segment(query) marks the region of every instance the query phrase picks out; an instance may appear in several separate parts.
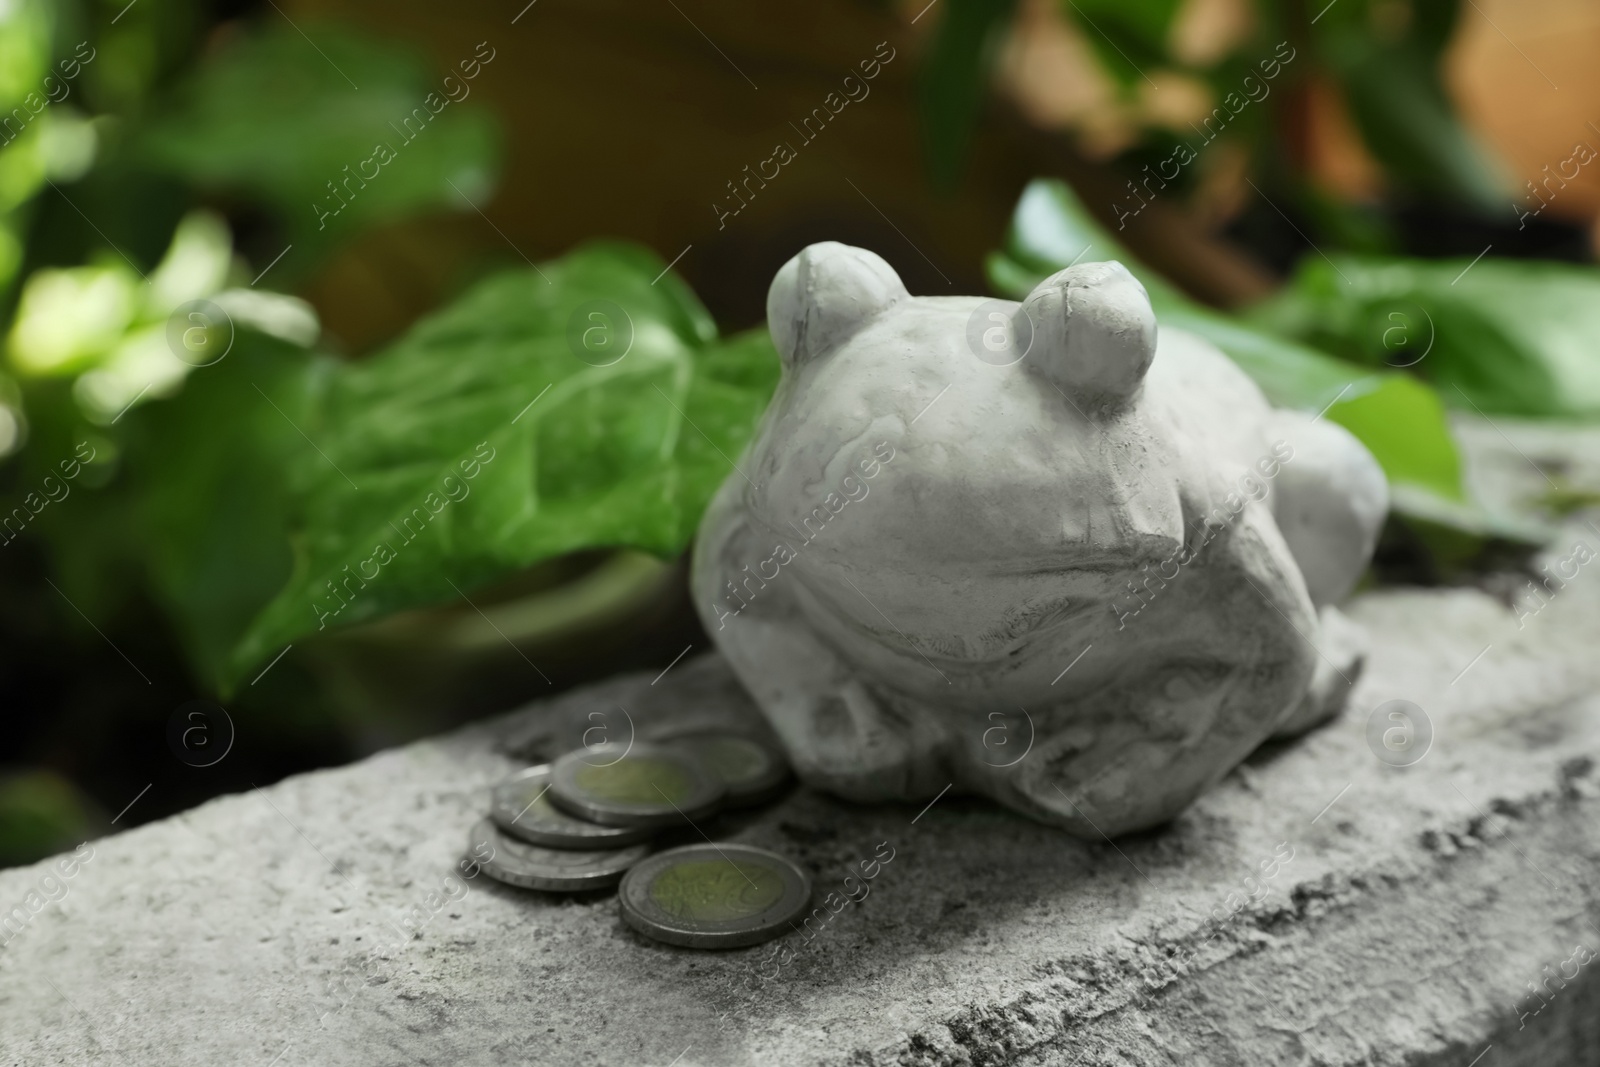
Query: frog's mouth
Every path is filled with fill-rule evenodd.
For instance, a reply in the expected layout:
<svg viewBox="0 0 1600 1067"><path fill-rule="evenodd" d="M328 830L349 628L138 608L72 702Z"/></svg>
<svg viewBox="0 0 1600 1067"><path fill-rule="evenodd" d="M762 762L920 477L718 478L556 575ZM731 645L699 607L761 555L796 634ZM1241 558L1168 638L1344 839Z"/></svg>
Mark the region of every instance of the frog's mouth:
<svg viewBox="0 0 1600 1067"><path fill-rule="evenodd" d="M882 566L847 565L822 553L800 556L791 566L808 600L823 613L847 625L852 635L952 666L996 664L1027 657L1029 647L1073 631L1089 633L1117 627L1118 614L1136 613L1177 576L1161 579L1159 571L1182 547L1164 538L1148 538L1087 554L1079 550L1055 552L1051 557L997 563L989 561L957 582L942 574L920 572L903 558L882 561ZM896 576L894 586L881 579L888 573Z"/></svg>
<svg viewBox="0 0 1600 1067"><path fill-rule="evenodd" d="M1089 620L1110 613L1106 602L1095 598L1051 597L1037 600L1009 612L997 625L971 633L907 629L867 602L832 614L847 626L852 637L918 661L926 661L951 673L986 672L1008 665L1020 668L1043 656L1053 656L1066 638L1056 636L1067 632L1090 629Z"/></svg>

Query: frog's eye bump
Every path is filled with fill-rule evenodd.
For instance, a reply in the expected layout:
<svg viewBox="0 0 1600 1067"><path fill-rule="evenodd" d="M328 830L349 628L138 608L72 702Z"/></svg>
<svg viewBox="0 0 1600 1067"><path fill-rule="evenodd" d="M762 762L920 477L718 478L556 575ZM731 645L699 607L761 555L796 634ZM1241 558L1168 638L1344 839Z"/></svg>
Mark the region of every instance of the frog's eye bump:
<svg viewBox="0 0 1600 1067"><path fill-rule="evenodd" d="M879 256L866 250L833 242L821 242L806 247L779 270L769 289L766 307L772 338L787 368L832 350L873 317L910 295L893 268Z"/></svg>
<svg viewBox="0 0 1600 1067"><path fill-rule="evenodd" d="M1027 365L1050 380L1075 403L1088 407L1120 407L1136 394L1153 359L1156 346L1156 322L1145 288L1118 262L1078 264L1042 280L1027 297L1019 313L1029 316L1035 337Z"/></svg>

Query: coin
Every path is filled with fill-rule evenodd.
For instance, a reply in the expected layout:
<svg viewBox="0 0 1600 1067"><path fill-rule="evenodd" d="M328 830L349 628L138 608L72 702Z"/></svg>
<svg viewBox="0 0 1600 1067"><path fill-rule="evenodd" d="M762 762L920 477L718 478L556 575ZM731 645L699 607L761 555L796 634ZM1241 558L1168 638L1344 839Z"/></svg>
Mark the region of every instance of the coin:
<svg viewBox="0 0 1600 1067"><path fill-rule="evenodd" d="M550 797L556 806L581 818L610 826L661 828L712 815L721 805L726 791L721 781L687 750L657 744L637 743L604 743L568 753L553 764Z"/></svg>
<svg viewBox="0 0 1600 1067"><path fill-rule="evenodd" d="M809 907L812 883L804 870L780 855L747 845L725 843L690 845L659 852L629 869L618 892L623 919L641 934L666 943L695 948L732 948L759 944L783 933Z"/></svg>
<svg viewBox="0 0 1600 1067"><path fill-rule="evenodd" d="M651 828L606 826L570 815L554 807L547 795L551 780L550 766L542 765L522 770L501 781L493 789L490 815L500 830L523 841L545 847L582 850L618 848L647 841L655 835Z"/></svg>
<svg viewBox="0 0 1600 1067"><path fill-rule="evenodd" d="M553 849L520 841L500 832L492 819L484 818L474 826L469 843L469 855L488 875L504 883L525 888L568 892L606 888L615 884L625 871L651 853L651 845L643 844L620 849L594 850ZM486 842L491 848L490 859L478 859Z"/></svg>
<svg viewBox="0 0 1600 1067"><path fill-rule="evenodd" d="M724 782L728 792L727 807L748 807L764 803L775 798L783 792L789 781L789 768L781 754L769 745L748 734L703 728L672 736L664 743L685 748L694 753L706 767Z"/></svg>

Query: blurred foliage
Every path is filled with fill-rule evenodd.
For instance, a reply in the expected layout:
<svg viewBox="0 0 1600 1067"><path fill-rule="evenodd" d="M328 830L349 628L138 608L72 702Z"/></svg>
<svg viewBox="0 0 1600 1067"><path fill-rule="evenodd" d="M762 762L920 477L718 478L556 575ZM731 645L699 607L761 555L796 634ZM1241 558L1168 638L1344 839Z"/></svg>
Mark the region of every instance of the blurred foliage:
<svg viewBox="0 0 1600 1067"><path fill-rule="evenodd" d="M1332 75L1367 147L1395 184L1416 194L1440 196L1486 214L1505 209L1505 175L1454 112L1440 77L1439 64L1459 14L1458 0L1346 0L1322 10L1314 36L1315 56Z"/></svg>
<svg viewBox="0 0 1600 1067"><path fill-rule="evenodd" d="M0 866L9 866L68 849L85 839L105 818L96 812L93 804L68 779L48 770L32 770L27 772L0 776Z"/></svg>
<svg viewBox="0 0 1600 1067"><path fill-rule="evenodd" d="M1600 416L1600 364L1595 340L1600 337L1600 273L1590 266L1484 258L1480 261L1337 255L1304 259L1291 283L1252 313L1251 322L1370 366L1401 366L1436 383L1449 405L1488 414L1582 417Z"/></svg>
<svg viewBox="0 0 1600 1067"><path fill-rule="evenodd" d="M295 252L278 269L290 272L313 265L331 245L373 225L444 206L465 209L489 196L499 167L500 137L495 120L470 100L472 82L496 56L492 47L460 60L461 69L437 78L411 50L326 28L310 30L319 62L300 33L285 25L241 36L210 52L134 139L133 151L143 160L204 190L247 196L275 211Z"/></svg>
<svg viewBox="0 0 1600 1067"><path fill-rule="evenodd" d="M269 288L305 278L340 245L371 229L437 210L471 211L491 196L501 150L497 122L469 98L473 80L497 55L485 44L440 76L410 49L330 27L238 24L203 42L195 3L102 12L96 5L15 0L0 11L0 97L22 107L0 153L0 289L7 374L0 382L0 456L14 451L7 480L19 497L6 535L41 545L64 601L91 619L150 604L161 608L203 691L223 695L287 643L416 607L440 604L573 552L634 547L669 558L681 553L777 384L777 358L764 332L723 340L699 300L652 254L627 244L591 245L557 262L489 277L375 357L354 363L319 350L319 326L309 304ZM0 789L0 847L11 861L54 849L86 827L61 779L29 771ZM279 234L287 255L258 251L252 264L235 250L228 217L243 217L257 234ZM616 589L597 599L591 580L567 612L618 603ZM49 102L28 94L49 74L51 56L64 56ZM649 586L661 572L633 567L614 571ZM298 692L294 673L275 675L277 692Z"/></svg>
<svg viewBox="0 0 1600 1067"><path fill-rule="evenodd" d="M1082 24L1096 56L1106 71L1124 92L1132 92L1145 77L1144 70L1169 63L1169 39L1183 0L1063 0L1059 9L1062 16Z"/></svg>
<svg viewBox="0 0 1600 1067"><path fill-rule="evenodd" d="M1474 212L1504 211L1504 174L1450 106L1438 65L1458 16L1458 0L1288 0L1240 0L1246 16L1244 31L1197 42L1182 24L1182 0L1058 0L1054 11L1088 43L1103 76L1127 105L1121 117L1139 126L1122 155L1132 173L1151 151L1165 155L1174 135L1188 139L1199 127L1151 104L1148 93L1159 93L1158 78L1181 77L1206 87L1211 101L1225 118L1221 138L1244 148L1255 169L1285 187L1306 213L1321 216L1328 236L1360 226L1350 211L1305 182L1296 142L1305 137L1307 86L1326 86L1344 104L1367 150L1380 163L1391 186L1405 194L1445 198ZM942 177L959 172L1000 52L993 45L1016 6L999 0L955 0L947 5L923 69L922 124L931 172ZM1280 80L1255 97L1266 70L1266 81ZM1195 176L1185 173L1177 180L1192 185Z"/></svg>
<svg viewBox="0 0 1600 1067"><path fill-rule="evenodd" d="M38 270L29 277L19 299L7 345L10 364L20 378L71 377L81 412L94 423L108 424L136 401L173 395L191 370L224 358L235 326L247 326L306 346L316 339L319 328L311 306L293 297L244 287L245 267L233 259L230 233L220 217L198 210L181 220L163 259L142 279L131 264L108 255L92 266Z"/></svg>
<svg viewBox="0 0 1600 1067"><path fill-rule="evenodd" d="M956 182L981 110L984 92L1003 32L1016 7L1018 0L946 0L945 10L934 31L928 54L920 72L919 99L924 115L930 169L936 182L948 187Z"/></svg>
<svg viewBox="0 0 1600 1067"><path fill-rule="evenodd" d="M302 434L321 430L312 413L338 366L328 357L242 330L226 360L197 374L176 399L154 403L130 415L119 448L120 478L107 495L123 508L124 520L101 537L80 537L69 545L56 541L65 578L76 587L118 567L131 553L128 569L147 583L153 599L165 609L205 689L221 693L223 668L240 635L289 578L292 568L291 534L298 507L292 475L302 452L315 451Z"/></svg>

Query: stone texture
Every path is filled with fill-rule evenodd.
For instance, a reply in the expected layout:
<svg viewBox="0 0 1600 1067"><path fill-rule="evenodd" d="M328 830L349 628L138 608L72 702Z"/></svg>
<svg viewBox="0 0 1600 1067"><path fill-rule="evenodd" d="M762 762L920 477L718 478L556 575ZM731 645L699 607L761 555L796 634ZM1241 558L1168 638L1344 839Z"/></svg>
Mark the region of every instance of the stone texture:
<svg viewBox="0 0 1600 1067"><path fill-rule="evenodd" d="M982 801L947 795L919 814L918 805L850 806L807 790L713 834L779 849L809 866L824 891L885 841L896 851L862 903L844 908L811 940L789 934L796 955L773 978L753 978L774 946L713 954L643 941L622 924L613 896L555 897L474 881L434 911L493 781L526 759L575 744L600 711L612 734L648 736L665 720L760 721L719 658L686 659L659 681L630 676L440 738L380 754L350 767L300 776L100 841L59 902L44 907L0 949L0 1064L212 1065L567 1064L1304 1064L1484 1067L1591 1062L1600 1039L1595 963L1566 984L1551 979L1579 946L1600 951L1594 883L1600 864L1600 654L1600 560L1523 623L1502 603L1475 589L1389 591L1358 596L1348 613L1372 634L1372 657L1345 714L1302 738L1262 749L1166 828L1109 842L1083 842ZM1381 764L1366 744L1367 712L1396 697L1417 703L1436 731L1431 751L1409 769ZM44 864L0 872L0 913L20 904L51 868ZM1600 548L1600 532L1573 526L1552 559L1579 537ZM1261 864L1294 852L1265 880Z"/></svg>

